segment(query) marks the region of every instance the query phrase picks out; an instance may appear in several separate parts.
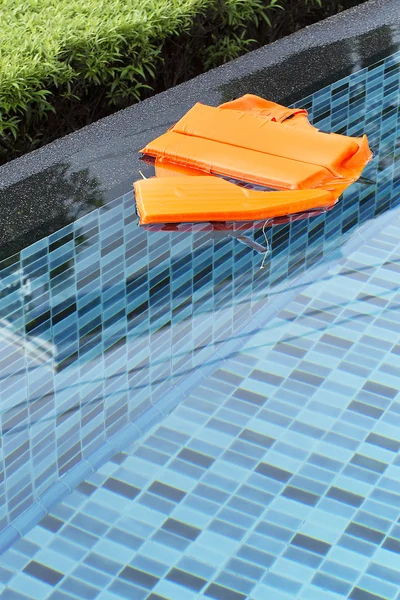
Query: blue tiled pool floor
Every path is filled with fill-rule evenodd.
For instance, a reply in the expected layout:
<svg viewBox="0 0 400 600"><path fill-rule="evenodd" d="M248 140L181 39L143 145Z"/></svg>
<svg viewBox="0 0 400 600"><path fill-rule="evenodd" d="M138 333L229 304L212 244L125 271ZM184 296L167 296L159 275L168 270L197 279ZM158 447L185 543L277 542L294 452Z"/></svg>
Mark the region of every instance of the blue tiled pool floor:
<svg viewBox="0 0 400 600"><path fill-rule="evenodd" d="M242 348L246 335L265 326L264 335L275 336L268 324L299 290L297 286L321 277L328 266L373 235L374 224L383 228L381 217L400 205L399 150L400 52L358 71L298 102L308 110L315 127L354 136L367 135L375 156L363 173L365 179L351 186L331 211L314 217L268 227L265 232L272 250L261 271L261 256L225 233L211 234L204 225L195 226L192 232L147 231L138 226L132 191L0 262L0 554L23 535L76 485L134 439L141 437L211 374L217 363ZM247 233L259 243L265 243L262 228ZM325 259L321 273L315 269Z"/></svg>
<svg viewBox="0 0 400 600"><path fill-rule="evenodd" d="M218 600L339 600L399 600L400 574L400 368L400 213L396 209L379 218L360 243L344 245L341 257L308 274L308 282L300 284L293 299L264 327L245 336L241 349L219 363L205 381L193 388L181 404L143 438L102 466L1 557L2 599L71 599L195 600L203 597Z"/></svg>

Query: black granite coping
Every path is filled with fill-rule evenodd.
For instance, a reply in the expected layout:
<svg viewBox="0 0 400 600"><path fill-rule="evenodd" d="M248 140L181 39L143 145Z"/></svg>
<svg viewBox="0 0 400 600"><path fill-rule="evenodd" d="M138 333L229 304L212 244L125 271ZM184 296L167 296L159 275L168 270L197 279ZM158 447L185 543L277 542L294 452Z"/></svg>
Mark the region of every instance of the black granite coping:
<svg viewBox="0 0 400 600"><path fill-rule="evenodd" d="M0 259L8 257L30 244L65 226L84 214L131 190L133 181L139 178L139 170L148 175L153 173L152 167L139 162L138 150L173 124L197 101L215 105L246 93L253 93L286 104L296 101L323 86L367 66L396 51L400 46L400 0L370 0L365 3L311 26L178 86L106 118L0 167Z"/></svg>

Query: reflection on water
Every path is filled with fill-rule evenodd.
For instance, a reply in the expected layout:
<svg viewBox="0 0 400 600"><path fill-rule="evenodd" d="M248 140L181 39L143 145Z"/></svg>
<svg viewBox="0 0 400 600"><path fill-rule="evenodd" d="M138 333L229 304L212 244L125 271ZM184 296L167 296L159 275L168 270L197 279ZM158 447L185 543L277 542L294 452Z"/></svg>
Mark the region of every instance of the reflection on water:
<svg viewBox="0 0 400 600"><path fill-rule="evenodd" d="M73 173L68 164L57 164L10 187L5 191L0 190L0 205L1 211L0 234L0 260L10 257L22 247L26 247L71 223L84 214L103 205L103 195L99 184L96 178L90 175L88 168ZM32 214L31 221L28 217Z"/></svg>
<svg viewBox="0 0 400 600"><path fill-rule="evenodd" d="M232 81L227 85L221 87L222 96L221 103L250 92L287 105L298 100L300 88L303 96L311 94L323 86L336 81L350 73L354 73L397 51L400 46L400 29L398 25L380 27L362 35L346 39L342 39L318 48L318 52L312 47L304 51L293 54L290 58L290 67L288 76L279 63L274 67L268 67L268 83L266 88L264 70L258 71ZM291 86L284 86L292 90L284 98L281 91L282 78L290 77ZM318 77L321 70L323 64L322 76ZM327 79L325 72L330 74Z"/></svg>

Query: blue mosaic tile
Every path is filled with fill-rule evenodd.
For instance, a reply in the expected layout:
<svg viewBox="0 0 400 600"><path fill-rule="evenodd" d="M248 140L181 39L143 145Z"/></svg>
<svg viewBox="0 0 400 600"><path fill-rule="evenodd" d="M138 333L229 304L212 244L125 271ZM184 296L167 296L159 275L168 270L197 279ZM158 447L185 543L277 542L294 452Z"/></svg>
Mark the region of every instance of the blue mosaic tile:
<svg viewBox="0 0 400 600"><path fill-rule="evenodd" d="M227 600L305 598L389 599L398 597L399 496L397 452L400 446L398 263L400 259L398 205L400 200L398 146L399 53L326 88L297 104L307 107L316 127L356 135L366 132L376 156L363 175L372 181L354 185L332 211L315 218L272 227L266 233L273 252L261 272L260 256L227 237L213 235L196 225L192 234L148 233L137 227L132 194L126 194L2 263L0 274L0 317L4 334L0 346L0 378L2 443L0 449L0 545L3 549L0 577L3 597L18 598L210 598ZM254 239L262 243L262 231L253 231Z"/></svg>

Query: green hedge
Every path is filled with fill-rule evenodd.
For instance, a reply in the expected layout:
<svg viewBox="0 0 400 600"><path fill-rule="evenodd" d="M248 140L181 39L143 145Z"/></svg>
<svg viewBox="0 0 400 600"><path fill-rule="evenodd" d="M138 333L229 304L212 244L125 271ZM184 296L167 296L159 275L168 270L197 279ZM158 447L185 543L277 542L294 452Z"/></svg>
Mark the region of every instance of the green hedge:
<svg viewBox="0 0 400 600"><path fill-rule="evenodd" d="M331 0L2 0L0 10L0 164L145 97L235 57L250 49L275 37L273 31L281 29L280 34L288 33L287 26L280 27L295 10L300 15L290 29L296 28L302 15L315 20L338 10L338 2Z"/></svg>

